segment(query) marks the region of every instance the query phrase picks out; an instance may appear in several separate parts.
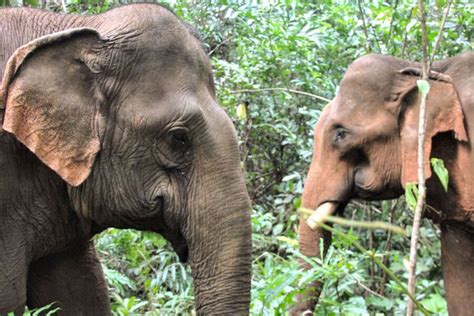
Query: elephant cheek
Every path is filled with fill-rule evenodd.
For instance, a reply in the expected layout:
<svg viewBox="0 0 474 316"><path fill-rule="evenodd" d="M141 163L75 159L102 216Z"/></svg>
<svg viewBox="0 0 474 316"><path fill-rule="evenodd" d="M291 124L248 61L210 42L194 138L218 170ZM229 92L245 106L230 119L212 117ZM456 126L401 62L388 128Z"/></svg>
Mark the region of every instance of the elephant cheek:
<svg viewBox="0 0 474 316"><path fill-rule="evenodd" d="M368 172L367 169L363 168L357 168L354 172L354 182L355 186L359 188L363 188L366 187L365 183L367 183Z"/></svg>
<svg viewBox="0 0 474 316"><path fill-rule="evenodd" d="M354 173L354 185L355 193L356 197L366 199L370 199L372 195L377 195L377 192L381 190L380 180L374 172L368 168L357 169Z"/></svg>
<svg viewBox="0 0 474 316"><path fill-rule="evenodd" d="M381 170L375 170L372 168L368 168L358 169L354 175L355 193L356 197L369 200L376 200L396 198L403 193L397 173L393 168L385 168Z"/></svg>

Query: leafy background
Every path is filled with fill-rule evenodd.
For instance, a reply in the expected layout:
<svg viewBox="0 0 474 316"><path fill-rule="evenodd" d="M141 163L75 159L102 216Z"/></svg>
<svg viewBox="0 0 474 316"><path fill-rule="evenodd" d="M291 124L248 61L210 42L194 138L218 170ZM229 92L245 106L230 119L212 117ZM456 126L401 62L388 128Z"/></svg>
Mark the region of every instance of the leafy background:
<svg viewBox="0 0 474 316"><path fill-rule="evenodd" d="M421 36L416 1L399 0L349 1L340 0L302 1L289 0L245 1L218 0L208 1L178 0L161 2L184 20L195 26L200 31L213 65L219 100L233 120L239 136L242 164L246 170L248 189L253 202L252 219L254 252L251 315L278 315L287 312L295 295L311 280L322 279L325 283L316 315L352 315L400 314L404 312L406 300L399 287L364 254L357 251L346 241L336 237L327 255L321 260L311 260L311 271L301 271L296 262L302 257L298 250L297 229L298 217L297 210L312 152L313 128L327 100L333 97L346 68L355 58L371 52L387 54L413 60L421 60ZM130 230L110 229L95 238L109 285L114 314L119 315L193 314L193 288L189 268L181 263L163 238L155 234ZM437 314L447 314L440 263L439 229L426 219L422 224L418 264L417 298L430 311ZM409 238L377 230L350 229L334 226L373 251L404 282L407 277L406 262L409 251ZM474 5L468 0L454 1L436 58L440 59L473 49L474 27ZM372 203L354 202L346 208L345 217L362 220L383 220L410 230L412 215L403 200ZM0 5L19 5L41 7L54 11L84 14L100 13L118 5L134 1L114 1L70 0L58 2L0 0ZM433 46L447 0L427 0L429 48Z"/></svg>

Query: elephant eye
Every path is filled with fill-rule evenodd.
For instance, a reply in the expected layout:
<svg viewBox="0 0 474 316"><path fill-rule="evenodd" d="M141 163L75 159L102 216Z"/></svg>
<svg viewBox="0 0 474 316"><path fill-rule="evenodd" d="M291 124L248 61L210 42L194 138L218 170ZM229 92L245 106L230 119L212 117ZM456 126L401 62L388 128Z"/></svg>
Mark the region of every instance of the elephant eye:
<svg viewBox="0 0 474 316"><path fill-rule="evenodd" d="M169 131L169 134L168 138L173 148L177 150L185 150L189 148L190 146L190 140L189 135L187 130L183 128L177 128Z"/></svg>
<svg viewBox="0 0 474 316"><path fill-rule="evenodd" d="M335 133L334 140L337 142L342 141L347 135L347 131L341 128L338 128Z"/></svg>

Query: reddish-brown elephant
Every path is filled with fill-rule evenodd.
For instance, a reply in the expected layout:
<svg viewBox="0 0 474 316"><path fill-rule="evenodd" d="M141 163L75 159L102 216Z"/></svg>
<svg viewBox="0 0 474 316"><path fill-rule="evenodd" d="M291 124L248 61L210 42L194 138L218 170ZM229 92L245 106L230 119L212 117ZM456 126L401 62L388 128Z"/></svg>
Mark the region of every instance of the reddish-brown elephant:
<svg viewBox="0 0 474 316"><path fill-rule="evenodd" d="M370 55L358 59L348 68L336 97L324 110L316 126L313 158L303 196L303 207L315 210L315 214L341 212L350 199L380 200L398 197L402 194L407 183L417 181L417 137L419 106L419 95L416 83L420 73L421 65L388 56ZM474 223L474 153L471 147L471 141L474 137L474 52L468 52L458 56L434 63L430 77L430 89L427 102L427 124L425 148L426 156L443 158L449 172L449 187L446 193L436 177L432 177L429 162L425 165L427 181L427 202L435 211L427 211L427 216L440 225L441 231L442 263L449 311L450 315L466 315L473 312L474 300ZM327 247L330 241L330 234L319 229L312 230L303 218L300 223L300 245L302 253L308 256L319 256L319 241L322 236ZM299 299L292 313L297 314L314 309L319 293L319 282L314 282Z"/></svg>

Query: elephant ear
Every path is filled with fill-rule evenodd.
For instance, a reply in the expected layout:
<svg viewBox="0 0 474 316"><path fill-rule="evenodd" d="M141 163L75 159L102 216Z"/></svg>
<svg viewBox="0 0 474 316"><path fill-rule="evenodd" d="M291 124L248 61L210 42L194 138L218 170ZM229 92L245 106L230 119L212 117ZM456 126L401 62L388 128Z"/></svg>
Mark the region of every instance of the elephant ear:
<svg viewBox="0 0 474 316"><path fill-rule="evenodd" d="M451 131L454 138L459 141L468 141L467 134L464 125L464 117L460 101L455 88L451 81L430 80L430 90L427 98L426 109L426 129L424 149L426 158L425 167L425 178L431 177L431 171L429 159L432 145L432 139L436 134ZM401 181L403 186L409 183L418 181L417 147L418 145L418 130L420 97L416 83L417 77L402 72L401 76L404 83L400 86L400 91L395 93L400 96L399 100L400 104L401 144L402 166L402 177Z"/></svg>
<svg viewBox="0 0 474 316"><path fill-rule="evenodd" d="M39 38L17 49L8 61L3 79L1 92L5 112L3 122L3 129L11 133L43 162L72 186L79 186L88 176L100 147L97 129L99 114L98 108L102 99L96 80L97 73L101 71L97 53L101 40L99 35L95 30L87 28L79 28L56 33Z"/></svg>

